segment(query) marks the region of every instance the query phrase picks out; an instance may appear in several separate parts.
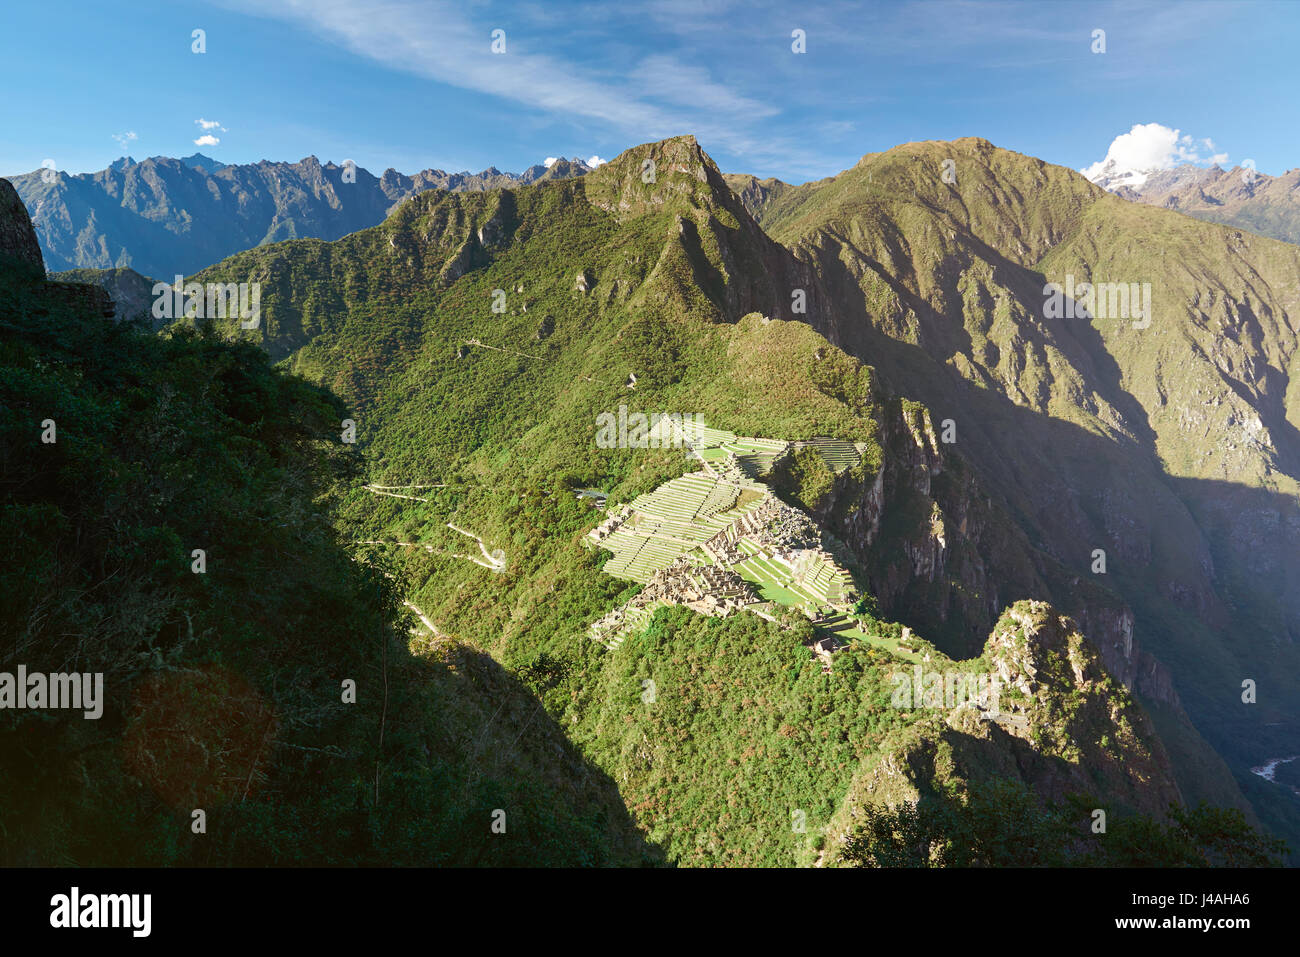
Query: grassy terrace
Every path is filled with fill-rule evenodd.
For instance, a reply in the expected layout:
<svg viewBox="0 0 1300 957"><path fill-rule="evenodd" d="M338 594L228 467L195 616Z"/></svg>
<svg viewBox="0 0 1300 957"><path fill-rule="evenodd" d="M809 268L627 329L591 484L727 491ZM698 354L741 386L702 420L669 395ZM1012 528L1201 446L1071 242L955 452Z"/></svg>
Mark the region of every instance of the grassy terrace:
<svg viewBox="0 0 1300 957"><path fill-rule="evenodd" d="M673 479L651 492L637 497L631 504L635 514L631 520L600 543L615 555L604 567L606 573L622 579L645 583L657 571L667 567L680 556L695 549L761 502L761 491L734 484L702 471Z"/></svg>
<svg viewBox="0 0 1300 957"><path fill-rule="evenodd" d="M632 501L630 520L599 543L613 554L603 570L616 578L643 583L684 555L692 555L699 564L712 563L699 547L758 505L770 492L760 479L791 446L783 440L746 437L692 423L683 428L664 423L668 436L689 442L705 468L669 481ZM748 558L734 566L734 570L753 585L764 601L803 609L814 617L827 606L841 613L824 622L834 632L848 637L853 621L845 613L845 600L853 588L850 575L831 561L816 558L797 571L760 544L745 536L736 544ZM863 451L855 443L819 437L799 444L813 446L831 469L838 472L858 464ZM624 637L647 624L652 612L648 610L629 616L616 632L600 636L607 647L617 647Z"/></svg>
<svg viewBox="0 0 1300 957"><path fill-rule="evenodd" d="M815 438L799 444L811 446L816 449L831 470L838 473L854 466L860 462L862 453L858 446L851 442L828 438Z"/></svg>
<svg viewBox="0 0 1300 957"><path fill-rule="evenodd" d="M646 627L655 613L660 607L664 607L664 602L654 601L642 608L629 609L626 613L626 617L620 627L598 637L608 650L614 651L630 635Z"/></svg>

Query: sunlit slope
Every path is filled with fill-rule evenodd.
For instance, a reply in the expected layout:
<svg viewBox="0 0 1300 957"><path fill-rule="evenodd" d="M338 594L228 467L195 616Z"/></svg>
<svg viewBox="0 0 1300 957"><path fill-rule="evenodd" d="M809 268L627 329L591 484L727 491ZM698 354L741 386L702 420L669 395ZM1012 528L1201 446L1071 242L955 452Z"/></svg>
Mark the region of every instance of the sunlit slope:
<svg viewBox="0 0 1300 957"><path fill-rule="evenodd" d="M1103 582L1073 583L1053 552L1032 536L993 535L1011 524L999 491L993 500L958 463L963 446L942 451L918 435L934 428L887 396L870 365L875 359L847 334L853 314L836 303L838 277L824 274L765 236L692 139L680 138L631 150L582 180L469 196L430 192L414 198L379 226L332 243L288 243L239 254L195 279L263 282L261 324L248 331L218 320L227 333L261 343L290 367L338 391L356 411L357 447L371 485L336 498L338 526L362 554L388 555L397 563L410 597L439 628L486 650L517 673L535 675L549 714L616 780L632 767L581 730L596 710L633 708L639 702L607 698L605 683L626 670L632 643L611 652L587 636L589 627L641 587L602 572L607 557L583 546L586 535L606 517L576 493L596 488L612 502L627 502L700 467L682 448L603 448L595 441L599 416L621 411L690 414L739 435L854 442L863 450L856 466L836 473L813 448L779 467L769 479L779 495L811 512L847 544L855 586L919 598L928 591L943 598L943 614L918 619L914 642L941 641L953 660L977 657L1003 607L1021 598L1048 599L1087 611L1095 589L1088 635L1111 656L1123 643L1124 605ZM806 620L772 624L752 616L722 622L666 612L670 636L689 628L706 644L735 629L812 675L826 674L809 646L816 636ZM813 784L830 802L818 819L827 822L857 765L839 759L826 763ZM954 519L942 537L964 556L950 566L927 560L936 532L935 507ZM673 818L675 860L702 833L687 815ZM680 773L708 783L699 754L691 748L674 754ZM713 751L733 742L702 716L693 731ZM1027 232L1040 247L1066 226L1049 216ZM470 532L501 565L485 568L462 532ZM839 736L858 718L843 710L826 717ZM811 845L800 844L778 860L812 861ZM993 585L986 590L968 587L972 568ZM897 643L903 626L892 620L887 645ZM758 837L741 859L762 859ZM921 567L925 586L908 589ZM669 783L646 783L663 797ZM1137 653L1125 666L1135 681Z"/></svg>
<svg viewBox="0 0 1300 957"><path fill-rule="evenodd" d="M1179 692L1200 727L1232 760L1239 776L1283 744L1300 708L1295 638L1300 632L1295 560L1300 540L1296 495L1300 455L1294 370L1300 312L1300 248L1106 195L1076 173L972 139L911 144L873 155L833 179L780 191L758 210L769 232L815 269L837 309L827 336L873 364L887 388L926 403L936 418L954 421L957 448L1009 507L1031 539L1083 577L1094 577L1095 551L1106 552L1107 580L1135 608L1135 636L1172 667ZM1094 303L1089 313L1049 308L1048 283L1065 288L1085 283L1122 285L1150 303L1149 314ZM1255 707L1240 700L1245 679L1269 688Z"/></svg>

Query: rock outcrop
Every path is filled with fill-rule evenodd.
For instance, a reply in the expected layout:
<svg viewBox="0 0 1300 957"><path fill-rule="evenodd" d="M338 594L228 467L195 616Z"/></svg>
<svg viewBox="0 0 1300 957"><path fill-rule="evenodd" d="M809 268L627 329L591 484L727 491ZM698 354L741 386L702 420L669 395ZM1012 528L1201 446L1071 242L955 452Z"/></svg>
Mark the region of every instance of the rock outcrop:
<svg viewBox="0 0 1300 957"><path fill-rule="evenodd" d="M44 276L44 263L33 225L26 209L12 185L6 179L0 179L0 267L29 269L40 276ZM108 318L114 317L115 307L107 291L99 285L71 282L46 282L43 287L49 303L58 303Z"/></svg>
<svg viewBox="0 0 1300 957"><path fill-rule="evenodd" d="M11 183L5 179L0 179L0 257L44 270L44 263L35 230L22 201Z"/></svg>

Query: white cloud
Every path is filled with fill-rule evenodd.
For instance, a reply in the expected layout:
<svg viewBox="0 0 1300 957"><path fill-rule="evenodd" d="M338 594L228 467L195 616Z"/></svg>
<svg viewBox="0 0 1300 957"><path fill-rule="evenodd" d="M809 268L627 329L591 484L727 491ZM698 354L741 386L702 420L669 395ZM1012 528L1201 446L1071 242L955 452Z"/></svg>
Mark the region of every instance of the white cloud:
<svg viewBox="0 0 1300 957"><path fill-rule="evenodd" d="M127 149L128 144L138 139L137 134L133 131L128 131L123 133L113 134L112 137L119 145L123 150Z"/></svg>
<svg viewBox="0 0 1300 957"><path fill-rule="evenodd" d="M630 63L606 67L538 50L538 46L512 36L506 55L490 53L490 32L499 25L483 14L471 21L463 5L429 0L385 0L378 16L374 4L343 0L220 0L221 4L255 16L270 17L297 24L357 54L396 70L463 89L500 97L536 111L571 120L578 118L600 122L640 142L693 132L705 147L748 156L754 161L779 160L790 170L809 161L804 137L763 134L756 122L780 112L766 102L737 93L733 84L716 77L705 67L658 53Z"/></svg>
<svg viewBox="0 0 1300 957"><path fill-rule="evenodd" d="M220 139L210 131L228 132L226 128L217 121L200 118L193 121L204 133L192 142L197 146L214 146L220 144Z"/></svg>
<svg viewBox="0 0 1300 957"><path fill-rule="evenodd" d="M557 161L558 157L546 157L543 165L547 168L550 168Z"/></svg>
<svg viewBox="0 0 1300 957"><path fill-rule="evenodd" d="M608 161L594 154L585 161L587 165L593 169L605 164Z"/></svg>
<svg viewBox="0 0 1300 957"><path fill-rule="evenodd" d="M1082 175L1095 182L1105 180L1112 186L1122 183L1139 188L1146 179L1146 174L1156 171L1170 169L1183 163L1202 164L1227 162L1228 153L1214 153L1206 156L1202 151L1214 149L1213 141L1208 138L1197 140L1186 134L1158 123L1134 124L1130 131L1115 137L1103 159L1081 170Z"/></svg>

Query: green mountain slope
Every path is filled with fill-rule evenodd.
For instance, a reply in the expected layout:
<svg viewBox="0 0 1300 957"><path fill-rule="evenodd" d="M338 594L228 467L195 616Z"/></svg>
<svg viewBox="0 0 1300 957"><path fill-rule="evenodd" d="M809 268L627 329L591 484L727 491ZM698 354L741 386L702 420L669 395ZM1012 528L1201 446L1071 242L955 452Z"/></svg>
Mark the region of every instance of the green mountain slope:
<svg viewBox="0 0 1300 957"><path fill-rule="evenodd" d="M40 260L14 257L32 245L8 241L32 231L20 207L0 220L0 516L0 676L0 861L7 865L229 865L346 864L572 865L653 863L662 857L633 827L613 782L581 757L536 701L536 691L482 653L429 633L402 608L391 568L361 562L342 544L317 500L356 475L355 451L338 440L346 409L335 396L270 366L261 349L183 330L165 339L108 319L98 287L46 282ZM15 705L9 685L21 667L30 675L70 672L102 675L101 714ZM195 809L205 813L203 833L193 831Z"/></svg>
<svg viewBox="0 0 1300 957"><path fill-rule="evenodd" d="M832 180L786 190L760 212L768 230L818 273L839 311L818 328L852 354L870 358L887 387L920 401L956 426L956 446L988 487L996 489L1030 540L1054 555L1079 579L1093 578L1094 549L1106 550L1106 583L1133 607L1133 637L1170 667L1173 686L1201 732L1226 756L1242 786L1297 827L1295 802L1281 787L1263 796L1249 768L1284 752L1297 724L1297 614L1294 560L1300 523L1296 499L1299 460L1292 374L1300 309L1300 248L1105 195L1077 174L973 140L912 144L874 155ZM1150 317L1060 313L1048 310L1045 286L1085 282L1150 284ZM1259 684L1259 705L1242 703L1244 680Z"/></svg>
<svg viewBox="0 0 1300 957"><path fill-rule="evenodd" d="M245 251L192 278L193 282L261 282L261 313L255 329L209 317L227 335L259 343L287 367L340 393L356 411L357 442L366 458L366 483L333 498L337 524L363 556L388 556L411 584L410 598L437 628L484 650L518 674L541 675L547 712L617 783L638 823L680 863L812 863L822 857L816 834L873 793L851 786L900 742L935 748L949 724L923 707L906 716L876 693L899 666L980 671L986 642L1009 605L1022 599L1049 600L1084 621L1090 657L1118 676L1111 687L1085 667L1050 685L1041 717L1013 723L1025 734L955 732L983 740L960 767L918 776L914 789L979 775L1011 774L1041 791L1093 789L1118 806L1156 811L1188 781L1194 794L1246 806L1230 776L1187 721L1162 667L1133 641L1133 612L1106 582L1081 578L1046 541L1011 521L1017 502L991 496L977 474L936 437L939 415L889 397L872 368L836 345L857 346L837 299L843 278L782 248L762 231L691 137L635 148L580 180L474 194L423 193L399 207L383 224L331 243L294 242ZM810 645L835 633L773 608L773 622L747 613L726 620L665 608L612 652L587 637L590 625L637 594L639 587L601 571L609 556L583 545L588 533L628 502L701 465L683 448L602 448L595 441L599 417L620 409L696 415L715 428L788 441L828 437L862 447L860 466L840 472L798 455L763 479L782 496L807 508L844 549L846 565L866 591L881 594L889 621L870 621L825 663ZM1044 167L1045 189L1064 209L1008 193L1000 228L1042 256L1098 191ZM1126 734L1110 723L1130 707L1123 682L1163 707L1186 772L1173 767L1144 717L1127 719ZM755 778L771 787L723 812L736 765L714 765L718 755L755 759ZM1049 647L1080 627L1047 608L1026 639ZM796 220L817 210L792 204L802 187L774 198L771 208ZM642 696L657 672L676 691L647 711ZM808 743L807 773L788 774L788 739ZM1106 719L1073 724L1064 717L1085 699ZM1040 756L1044 775L1025 773L1024 748ZM607 512L594 508L583 489L607 495ZM806 831L789 830L793 810L806 812ZM725 712L710 710L725 687Z"/></svg>

